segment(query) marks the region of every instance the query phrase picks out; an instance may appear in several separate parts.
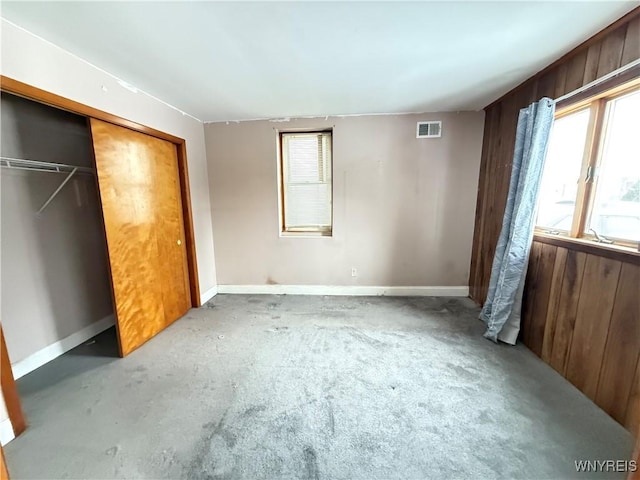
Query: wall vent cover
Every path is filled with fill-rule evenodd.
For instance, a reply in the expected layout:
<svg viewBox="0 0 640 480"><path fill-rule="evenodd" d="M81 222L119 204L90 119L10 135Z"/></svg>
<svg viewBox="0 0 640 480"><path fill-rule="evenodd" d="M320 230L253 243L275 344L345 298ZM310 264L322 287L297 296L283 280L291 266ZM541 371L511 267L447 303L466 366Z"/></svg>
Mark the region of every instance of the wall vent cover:
<svg viewBox="0 0 640 480"><path fill-rule="evenodd" d="M442 121L431 121L427 122L417 122L416 138L440 138L442 131Z"/></svg>

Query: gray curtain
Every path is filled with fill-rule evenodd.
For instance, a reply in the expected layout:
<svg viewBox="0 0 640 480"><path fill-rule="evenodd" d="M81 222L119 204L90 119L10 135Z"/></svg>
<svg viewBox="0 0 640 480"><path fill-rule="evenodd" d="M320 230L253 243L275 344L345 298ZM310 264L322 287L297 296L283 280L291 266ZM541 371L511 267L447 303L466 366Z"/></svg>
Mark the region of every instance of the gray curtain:
<svg viewBox="0 0 640 480"><path fill-rule="evenodd" d="M520 328L520 317L525 278L533 234L537 200L540 182L555 110L555 102L547 97L519 111L512 170L506 208L492 266L488 296L479 317L488 325L484 336L496 342L499 340L511 344L515 344Z"/></svg>

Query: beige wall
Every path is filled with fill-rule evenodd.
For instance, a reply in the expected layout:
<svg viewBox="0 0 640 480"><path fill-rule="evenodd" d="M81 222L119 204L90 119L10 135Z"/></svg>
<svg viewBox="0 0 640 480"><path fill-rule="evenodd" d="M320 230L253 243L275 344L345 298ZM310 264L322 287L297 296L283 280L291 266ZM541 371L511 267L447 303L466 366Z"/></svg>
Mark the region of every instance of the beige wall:
<svg viewBox="0 0 640 480"><path fill-rule="evenodd" d="M296 119L284 122L262 121L205 124L205 132L213 216L217 275L219 285L258 285L272 283L293 285L452 286L467 286L484 116L481 112L412 115L337 117L314 119ZM333 127L334 232L332 238L295 238L279 236L276 145L277 130L326 128ZM443 120L442 139L415 139L416 121ZM351 277L352 266L358 270L358 277Z"/></svg>
<svg viewBox="0 0 640 480"><path fill-rule="evenodd" d="M216 286L216 279L210 202L207 179L207 167L202 123L171 108L146 94L131 92L120 85L117 79L77 57L25 31L2 19L1 26L1 49L0 74L125 118L186 139L191 194L200 286L202 295Z"/></svg>

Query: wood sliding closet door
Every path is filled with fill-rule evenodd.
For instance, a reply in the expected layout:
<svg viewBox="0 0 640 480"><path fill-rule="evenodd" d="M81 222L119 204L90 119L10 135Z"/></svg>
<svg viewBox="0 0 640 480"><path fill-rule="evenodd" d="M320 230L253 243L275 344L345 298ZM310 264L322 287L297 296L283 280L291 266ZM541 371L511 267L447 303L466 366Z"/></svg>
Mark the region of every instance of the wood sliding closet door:
<svg viewBox="0 0 640 480"><path fill-rule="evenodd" d="M120 352L123 357L137 348L186 313L191 306L185 238L176 147L173 143L94 119L90 119L99 189L103 212L116 314Z"/></svg>

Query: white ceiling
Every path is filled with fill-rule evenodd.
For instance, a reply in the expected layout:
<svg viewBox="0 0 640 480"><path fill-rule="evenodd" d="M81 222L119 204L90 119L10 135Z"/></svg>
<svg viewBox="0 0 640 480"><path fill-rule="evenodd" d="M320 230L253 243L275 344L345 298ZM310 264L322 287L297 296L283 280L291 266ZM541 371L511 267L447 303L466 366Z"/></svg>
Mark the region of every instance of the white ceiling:
<svg viewBox="0 0 640 480"><path fill-rule="evenodd" d="M1 2L2 16L156 97L204 121L217 121L323 115L473 110L480 109L634 7L639 2L517 2L350 2L221 3L215 2Z"/></svg>

